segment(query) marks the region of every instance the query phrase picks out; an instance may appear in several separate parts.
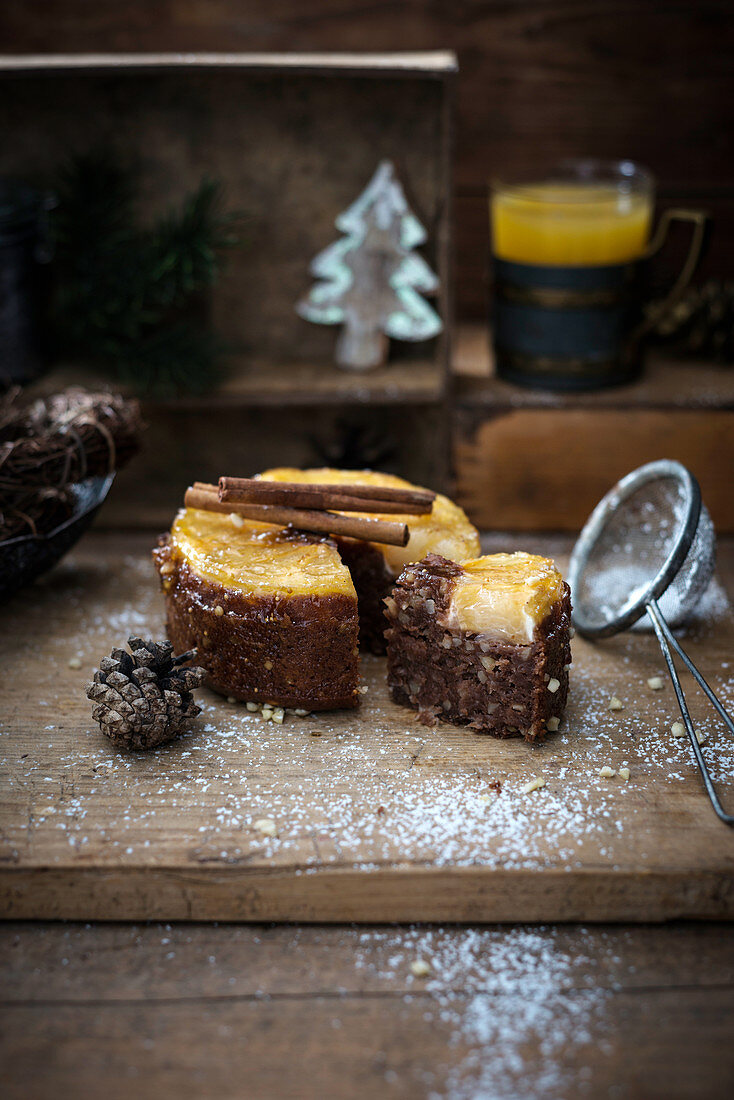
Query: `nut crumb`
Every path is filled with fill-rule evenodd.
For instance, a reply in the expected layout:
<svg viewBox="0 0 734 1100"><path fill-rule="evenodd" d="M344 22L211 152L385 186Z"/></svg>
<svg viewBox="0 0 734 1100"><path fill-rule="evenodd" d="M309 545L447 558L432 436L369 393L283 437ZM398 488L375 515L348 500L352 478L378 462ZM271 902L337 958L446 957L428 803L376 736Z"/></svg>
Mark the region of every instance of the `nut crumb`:
<svg viewBox="0 0 734 1100"><path fill-rule="evenodd" d="M255 712L261 709L259 704L249 701L245 703L247 710L251 712Z"/></svg>
<svg viewBox="0 0 734 1100"><path fill-rule="evenodd" d="M600 777L605 778L611 778L616 775L616 771L609 766L606 765L599 769L599 773Z"/></svg>
<svg viewBox="0 0 734 1100"><path fill-rule="evenodd" d="M429 963L422 959L416 959L410 963L410 970L413 975L418 978L425 978L431 975L432 969Z"/></svg>
<svg viewBox="0 0 734 1100"><path fill-rule="evenodd" d="M268 659L264 661L264 667L267 671L272 670L273 666L273 662Z"/></svg>
<svg viewBox="0 0 734 1100"><path fill-rule="evenodd" d="M283 708L275 708L272 713L272 721L277 724L283 724L284 718L285 713Z"/></svg>
<svg viewBox="0 0 734 1100"><path fill-rule="evenodd" d="M549 681L547 685L547 690L552 693L556 693L560 687L560 682L557 678L553 677Z"/></svg>
<svg viewBox="0 0 734 1100"><path fill-rule="evenodd" d="M672 725L670 731L674 737L678 738L682 738L686 737L686 729L684 723L681 721L675 721Z"/></svg>
<svg viewBox="0 0 734 1100"><path fill-rule="evenodd" d="M544 778L535 778L524 785L521 789L520 793L524 794L528 794L545 786L545 782Z"/></svg>
<svg viewBox="0 0 734 1100"><path fill-rule="evenodd" d="M608 707L609 711L618 711L624 709L624 705L620 699L616 696L612 696L609 702Z"/></svg>
<svg viewBox="0 0 734 1100"><path fill-rule="evenodd" d="M253 824L253 828L265 836L272 837L277 836L277 827L275 821L269 818L262 818L257 820Z"/></svg>
<svg viewBox="0 0 734 1100"><path fill-rule="evenodd" d="M560 722L560 717L555 716L548 719L546 723L546 727L548 731L552 732L556 732L559 728Z"/></svg>
<svg viewBox="0 0 734 1100"><path fill-rule="evenodd" d="M630 775L630 769L627 767L621 767L618 773L621 779L625 781L629 781Z"/></svg>
<svg viewBox="0 0 734 1100"><path fill-rule="evenodd" d="M228 704L235 704L237 701L236 697L229 695L231 696L227 696L226 700Z"/></svg>
<svg viewBox="0 0 734 1100"><path fill-rule="evenodd" d="M243 517L236 513L231 513L229 517L233 525L238 528L242 528L245 522Z"/></svg>
<svg viewBox="0 0 734 1100"><path fill-rule="evenodd" d="M161 576L168 576L172 575L175 571L175 566L173 562L167 561L162 564L160 568L159 572Z"/></svg>
<svg viewBox="0 0 734 1100"><path fill-rule="evenodd" d="M650 689L654 691L658 691L664 689L664 684L663 680L660 676L656 676L647 679L647 684Z"/></svg>
<svg viewBox="0 0 734 1100"><path fill-rule="evenodd" d="M68 668L76 670L81 669L82 665L82 660L78 657L71 657L68 662Z"/></svg>
<svg viewBox="0 0 734 1100"><path fill-rule="evenodd" d="M224 608L220 605L216 605L214 608L214 613L217 617L221 617L224 613Z"/></svg>
<svg viewBox="0 0 734 1100"><path fill-rule="evenodd" d="M293 710L293 714L298 717L306 717L310 715L310 711L303 708L296 708Z"/></svg>
<svg viewBox="0 0 734 1100"><path fill-rule="evenodd" d="M360 694L364 694L368 693L369 689L369 685L362 685L358 687L358 690Z"/></svg>
<svg viewBox="0 0 734 1100"><path fill-rule="evenodd" d="M694 733L697 741L699 745L705 745L708 740L708 736L697 729L694 729Z"/></svg>

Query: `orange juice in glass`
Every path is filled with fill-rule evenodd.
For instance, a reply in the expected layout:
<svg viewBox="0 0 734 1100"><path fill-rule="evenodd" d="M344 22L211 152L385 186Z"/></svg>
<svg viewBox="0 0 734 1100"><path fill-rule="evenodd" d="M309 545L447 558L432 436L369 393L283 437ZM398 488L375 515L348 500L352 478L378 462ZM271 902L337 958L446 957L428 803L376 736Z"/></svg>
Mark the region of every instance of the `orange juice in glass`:
<svg viewBox="0 0 734 1100"><path fill-rule="evenodd" d="M495 285L494 335L498 374L521 384L554 389L593 389L629 380L638 370L642 307L638 278L641 260L651 252L650 239L654 200L654 180L648 171L628 161L610 162L583 160L567 162L533 180L496 181L491 188L490 209ZM672 219L695 220L705 218L700 212L671 211L661 220L662 240ZM694 263L693 244L688 260Z"/></svg>
<svg viewBox="0 0 734 1100"><path fill-rule="evenodd" d="M549 182L521 185L495 191L492 204L492 228L495 257L521 263L586 267L630 262L639 259L644 253L648 243L652 218L653 198L651 186L621 191L606 183Z"/></svg>

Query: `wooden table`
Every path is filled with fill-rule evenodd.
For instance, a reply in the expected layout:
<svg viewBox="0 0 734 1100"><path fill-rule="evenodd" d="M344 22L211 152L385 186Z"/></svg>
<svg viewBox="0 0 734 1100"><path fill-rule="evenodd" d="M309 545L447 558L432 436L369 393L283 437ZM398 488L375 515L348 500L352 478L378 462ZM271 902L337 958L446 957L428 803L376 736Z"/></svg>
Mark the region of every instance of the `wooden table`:
<svg viewBox="0 0 734 1100"><path fill-rule="evenodd" d="M9 921L0 927L1 988L0 1055L6 1097L114 1097L245 1096L250 1100L395 1097L506 1098L531 1097L726 1097L734 1087L734 929L729 924L409 926L65 923ZM99 557L111 537L91 534L71 562ZM725 584L734 579L734 547L722 545L720 559ZM533 547L563 553L568 544L535 539ZM427 963L428 973L413 974L412 963Z"/></svg>

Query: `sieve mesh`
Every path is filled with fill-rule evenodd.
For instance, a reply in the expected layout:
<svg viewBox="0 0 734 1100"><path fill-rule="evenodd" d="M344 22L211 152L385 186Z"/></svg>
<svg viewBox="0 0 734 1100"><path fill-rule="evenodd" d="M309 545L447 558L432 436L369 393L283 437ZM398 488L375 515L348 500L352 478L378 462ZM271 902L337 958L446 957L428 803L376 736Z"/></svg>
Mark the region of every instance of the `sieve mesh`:
<svg viewBox="0 0 734 1100"><path fill-rule="evenodd" d="M671 626L680 625L690 615L708 585L714 569L714 530L708 513L701 503L697 484L688 471L677 463L665 461L643 467L621 481L601 502L584 529L573 552L570 574L575 620L584 634L608 634L637 625L637 629L653 629L644 607L650 597L657 598L660 610Z"/></svg>

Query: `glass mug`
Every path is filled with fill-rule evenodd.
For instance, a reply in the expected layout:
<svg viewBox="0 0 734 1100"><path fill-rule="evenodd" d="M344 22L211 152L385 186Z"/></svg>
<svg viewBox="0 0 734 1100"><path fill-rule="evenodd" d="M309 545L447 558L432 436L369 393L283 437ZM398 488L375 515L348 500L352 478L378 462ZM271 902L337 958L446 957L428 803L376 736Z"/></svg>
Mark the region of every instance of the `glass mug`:
<svg viewBox="0 0 734 1100"><path fill-rule="evenodd" d="M560 390L596 389L629 381L640 371L642 337L670 310L685 289L699 261L706 233L707 215L700 211L673 209L665 211L651 240L655 187L652 174L630 162L566 161L542 178L524 182L496 182L491 186L490 211L495 282L494 338L497 373L508 380L533 387ZM666 299L644 309L640 278L642 263L663 248L672 222L691 222L693 231L686 260Z"/></svg>

